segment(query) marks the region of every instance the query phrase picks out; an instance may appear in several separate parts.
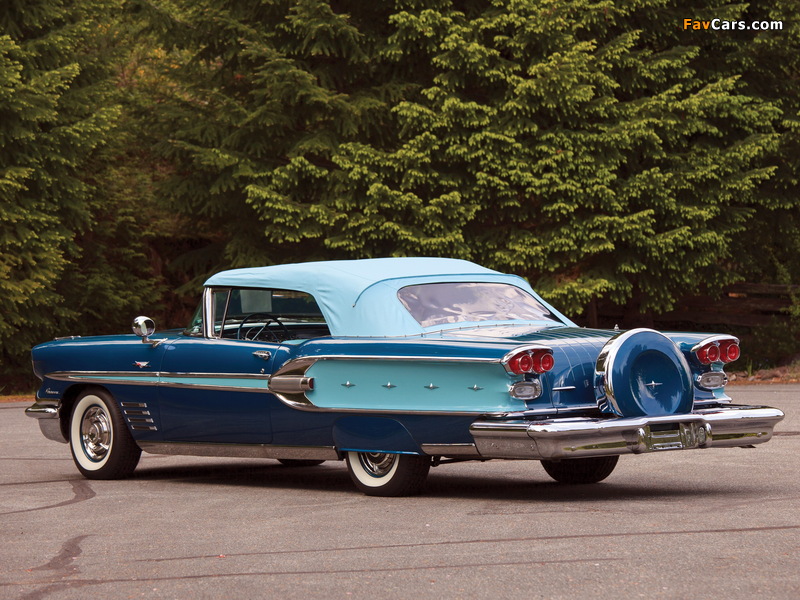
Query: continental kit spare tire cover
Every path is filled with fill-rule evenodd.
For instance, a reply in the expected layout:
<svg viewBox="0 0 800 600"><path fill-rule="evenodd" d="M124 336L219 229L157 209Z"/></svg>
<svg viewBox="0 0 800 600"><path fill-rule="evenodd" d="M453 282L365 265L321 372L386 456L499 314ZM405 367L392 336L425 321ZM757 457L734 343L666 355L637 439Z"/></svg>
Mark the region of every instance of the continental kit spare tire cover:
<svg viewBox="0 0 800 600"><path fill-rule="evenodd" d="M682 353L674 343L664 335L651 329L634 329L617 335L607 342L601 351L596 364L601 404L604 398L609 410L620 416L628 417L643 416L659 416L690 413L693 407L693 391L689 367Z"/></svg>

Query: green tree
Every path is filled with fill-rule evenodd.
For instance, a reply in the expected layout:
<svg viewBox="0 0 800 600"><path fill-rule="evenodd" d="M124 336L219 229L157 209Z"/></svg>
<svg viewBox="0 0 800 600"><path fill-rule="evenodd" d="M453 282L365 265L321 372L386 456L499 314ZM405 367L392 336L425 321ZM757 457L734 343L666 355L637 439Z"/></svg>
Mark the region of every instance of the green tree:
<svg viewBox="0 0 800 600"><path fill-rule="evenodd" d="M0 217L0 291L5 309L0 314L0 369L12 385L29 380L29 347L55 336L107 330L113 325L119 327L117 311L126 307L125 321L129 321L132 303L154 289L149 268L140 269L145 248L135 232L146 226L135 221L136 207L109 168L114 163L106 148L121 114L115 83L115 67L120 59L120 41L115 19L122 2L117 0L60 1L30 0L0 4Z"/></svg>
<svg viewBox="0 0 800 600"><path fill-rule="evenodd" d="M734 76L699 73L700 49L663 34L665 28L678 29L682 12L660 0L619 5L611 2L519 2L476 4L436 11L418 8L395 14L397 56L418 52L420 39L429 40L429 60L436 73L417 99L398 105L406 137L387 165L421 147L417 163L454 176L437 178L440 191L449 186L477 211L463 231L475 258L487 265L524 274L561 306L576 312L597 296L628 304L632 312L669 309L677 298L706 284L718 285L736 276L724 267L736 237L754 213L758 187L772 172L761 163L766 151L777 146L773 125L779 114L773 105L742 93ZM414 169L408 165L390 187L404 190Z"/></svg>
<svg viewBox="0 0 800 600"><path fill-rule="evenodd" d="M332 159L343 142L359 138L379 147L395 133L389 108L409 84L376 59L376 47L384 43L389 11L379 3L343 3L346 14L334 11L328 3L319 1L254 3L241 0L205 2L151 2L146 4L154 27L160 30L166 51L164 79L152 82L158 108L149 126L154 142L173 170L161 189L163 199L192 221L194 230L206 243L205 252L197 251L190 257L199 276L222 267L349 255L347 249L338 251L325 241L333 226L357 199L346 188L346 178L319 182L337 169Z"/></svg>
<svg viewBox="0 0 800 600"><path fill-rule="evenodd" d="M670 309L681 296L734 281L745 270L740 238L774 206L786 207L790 194L765 196L793 126L782 103L754 87L783 50L773 41L762 55L753 52L760 40L753 34L700 34L683 28L684 18L746 19L748 7L709 0L700 7L675 0L641 0L629 3L582 0L398 0L392 4L313 0L268 2L183 0L147 3L168 52L166 77L152 127L163 141L160 147L173 172L162 193L207 238L210 257L198 264L198 272L225 266L324 258L419 254L466 257L499 269L521 273L565 309L575 313L599 297L627 306L630 314ZM795 90L790 80L781 94Z"/></svg>
<svg viewBox="0 0 800 600"><path fill-rule="evenodd" d="M779 146L768 155L768 161L776 167L775 175L760 188L762 205L755 218L750 221L740 243L746 248L737 255L737 267L749 280L777 283L800 283L800 261L796 260L800 252L800 52L800 4L791 0L774 0L768 3L752 3L744 14L746 21L781 22L782 28L759 32L730 50L729 59L732 68L742 73L742 81L749 95L769 100L782 111L777 127L781 133Z"/></svg>

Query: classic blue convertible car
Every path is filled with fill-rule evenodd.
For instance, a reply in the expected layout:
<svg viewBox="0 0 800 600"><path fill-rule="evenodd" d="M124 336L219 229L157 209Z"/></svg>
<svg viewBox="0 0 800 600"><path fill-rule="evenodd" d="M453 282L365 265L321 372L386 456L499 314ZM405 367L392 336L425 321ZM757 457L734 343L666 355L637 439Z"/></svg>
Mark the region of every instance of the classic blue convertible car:
<svg viewBox="0 0 800 600"><path fill-rule="evenodd" d="M142 450L149 453L270 458L298 467L345 459L354 484L365 494L391 496L420 492L431 467L455 461L499 458L539 460L552 478L564 483L595 483L610 475L621 455L684 449L748 446L768 441L784 413L774 408L732 404L724 391L727 379L723 366L739 357L738 339L727 335L660 333L653 330L605 331L580 328L538 296L525 280L459 260L427 258L386 258L366 260L321 262L231 270L214 275L206 283L201 303L187 329L155 333L155 324L146 317L135 318L132 335L58 339L33 348L33 370L44 382L27 414L37 419L46 438L69 443L76 466L87 478L106 479L125 477L135 469Z"/></svg>

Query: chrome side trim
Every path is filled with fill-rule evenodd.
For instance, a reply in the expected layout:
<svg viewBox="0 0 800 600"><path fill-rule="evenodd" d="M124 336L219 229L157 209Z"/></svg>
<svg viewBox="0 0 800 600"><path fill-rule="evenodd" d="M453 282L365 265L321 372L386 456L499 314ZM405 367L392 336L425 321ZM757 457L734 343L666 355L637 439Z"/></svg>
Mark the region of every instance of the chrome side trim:
<svg viewBox="0 0 800 600"><path fill-rule="evenodd" d="M262 374L234 373L212 373L137 371L69 371L48 373L46 377L56 380L73 382L143 386L155 386L237 392L261 392L272 393L282 402L292 408L305 411L371 414L405 414L479 416L486 413L477 411L373 410L338 408L321 408L313 404L299 388L305 388L309 379L304 376L306 370L318 360L419 360L449 362L453 361L464 362L499 363L499 359L464 359L452 357L397 357L340 355L326 355L310 357L301 357L289 361L270 377ZM234 385L217 381L226 379L244 383ZM196 379L201 381L170 381L180 379ZM244 382L252 382L249 386Z"/></svg>
<svg viewBox="0 0 800 600"><path fill-rule="evenodd" d="M216 379L221 378L246 379L252 379L263 380L267 378L262 374L248 373L206 373L184 372L159 372L158 375L162 378L184 378L188 377L195 378Z"/></svg>
<svg viewBox="0 0 800 600"><path fill-rule="evenodd" d="M46 374L46 378L62 381L78 381L86 383L99 383L103 384L114 383L120 383L128 385L153 385L157 383L160 374L157 372L129 371L109 372L97 371L65 371L63 372L54 372Z"/></svg>
<svg viewBox="0 0 800 600"><path fill-rule="evenodd" d="M274 395L282 402L291 408L305 412L354 414L363 415L418 415L441 416L469 416L477 418L492 414L487 412L453 411L384 409L344 408L334 407L330 408L326 407L319 407L310 402L304 395L298 394L288 394L269 391ZM299 401L297 398L303 398ZM549 413L553 412L552 408Z"/></svg>
<svg viewBox="0 0 800 600"><path fill-rule="evenodd" d="M728 341L733 340L737 345L740 341L737 337L730 335L726 335L716 335L710 336L704 339L691 347L690 352L695 353L704 346L710 343L714 343L718 344L724 341Z"/></svg>
<svg viewBox="0 0 800 600"><path fill-rule="evenodd" d="M316 355L296 358L287 362L286 365L299 361L308 361L315 362L319 360L372 360L405 361L441 362L482 363L493 363L497 364L501 363L501 359L497 358L466 357L444 356L395 355Z"/></svg>
<svg viewBox="0 0 800 600"><path fill-rule="evenodd" d="M332 446L293 446L262 444L238 444L175 442L140 442L138 444L143 451L153 454L180 455L215 457L287 459L339 460L338 451Z"/></svg>
<svg viewBox="0 0 800 600"><path fill-rule="evenodd" d="M141 386L158 386L199 389L210 389L224 391L267 391L266 383L267 377L261 374L235 373L177 373L149 371L109 371L105 372L95 371L71 371L67 372L55 372L47 374L47 378L63 381L102 384L115 384ZM224 380L260 382L260 385L233 385L229 383L170 381L176 379Z"/></svg>
<svg viewBox="0 0 800 600"><path fill-rule="evenodd" d="M220 391L245 392L266 392L268 377L262 374L236 373L176 373L160 372L157 385L166 387L177 388L204 389ZM253 383L233 384L229 381L223 382L211 382L211 380L227 380L247 382ZM200 379L200 382L174 381L180 379Z"/></svg>
<svg viewBox="0 0 800 600"><path fill-rule="evenodd" d="M593 456L605 456L671 450L716 447L736 447L764 443L771 439L774 426L784 418L783 411L770 407L735 405L696 410L691 414L654 417L618 418L580 418L550 419L538 421L517 419L503 420L477 420L470 428L478 450L485 458L521 458L545 460L554 460Z"/></svg>
<svg viewBox="0 0 800 600"><path fill-rule="evenodd" d="M480 454L477 450L475 444L465 443L461 444L422 444L421 447L424 452L429 455L434 456L463 457L474 457L479 458Z"/></svg>
<svg viewBox="0 0 800 600"><path fill-rule="evenodd" d="M303 372L302 365L293 364L302 361L310 366L316 359L298 359L287 364L269 379L265 375L255 374L238 374L224 373L218 374L196 373L122 372L58 372L50 373L46 377L57 380L76 381L87 383L135 385L140 386L161 386L177 388L202 389L210 389L218 391L272 393L286 405L299 410L319 412L332 412L366 414L419 414L430 415L479 416L484 413L464 411L459 412L445 411L370 410L339 408L320 408L311 403L302 392L297 393L280 391L274 391L268 387L270 381L277 376L291 375L294 367ZM226 379L259 382L259 385L229 385L216 383L172 382L169 378ZM302 381L296 385L291 383L293 390L304 385ZM286 378L284 383L290 380Z"/></svg>

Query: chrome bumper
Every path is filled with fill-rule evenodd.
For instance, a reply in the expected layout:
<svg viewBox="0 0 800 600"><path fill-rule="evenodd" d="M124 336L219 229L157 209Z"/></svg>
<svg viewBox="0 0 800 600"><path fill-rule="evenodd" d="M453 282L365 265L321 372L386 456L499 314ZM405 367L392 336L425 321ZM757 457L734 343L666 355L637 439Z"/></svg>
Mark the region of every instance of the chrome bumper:
<svg viewBox="0 0 800 600"><path fill-rule="evenodd" d="M528 420L478 420L470 428L477 450L485 458L522 458L546 460L641 453L672 450L717 447L737 447L768 442L771 438L774 426L784 417L783 412L775 408L756 406L727 405L713 408L699 409L689 414L649 417L600 419L596 418L569 418L534 421Z"/></svg>
<svg viewBox="0 0 800 600"><path fill-rule="evenodd" d="M60 401L38 400L25 410L25 414L30 417L37 419L42 433L47 439L63 443L67 443L67 439L65 438L61 429L60 416Z"/></svg>

